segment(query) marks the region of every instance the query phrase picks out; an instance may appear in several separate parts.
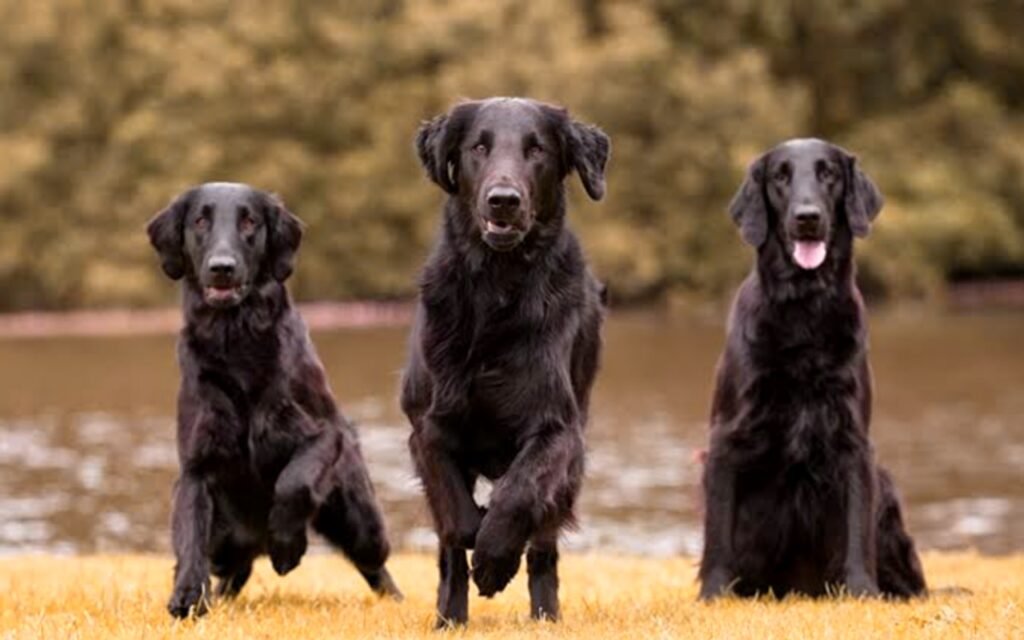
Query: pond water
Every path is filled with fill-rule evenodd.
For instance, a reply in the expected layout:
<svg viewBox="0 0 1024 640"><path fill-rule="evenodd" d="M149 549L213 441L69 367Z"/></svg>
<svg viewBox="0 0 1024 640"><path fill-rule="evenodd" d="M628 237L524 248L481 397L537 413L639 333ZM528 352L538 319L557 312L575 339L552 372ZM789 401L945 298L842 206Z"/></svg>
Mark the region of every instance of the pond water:
<svg viewBox="0 0 1024 640"><path fill-rule="evenodd" d="M55 338L0 341L0 554L31 552L72 553L169 550L170 487L176 474L173 410L177 381L173 335L117 338ZM921 311L913 314L875 313L872 321L872 359L876 376L875 418L872 427L879 459L892 470L908 508L909 524L922 549L974 547L990 554L1024 550L1024 314L951 315ZM698 496L699 467L693 453L704 445L713 367L724 338L720 320L670 319L653 313L614 315L606 329L606 352L594 399L589 436L588 474L580 507L581 529L565 536L566 547L655 555L699 553L701 543ZM404 327L321 332L313 336L345 413L358 422L364 448L397 548L430 548L436 543L405 447L408 428L396 404L396 386L405 348Z"/></svg>

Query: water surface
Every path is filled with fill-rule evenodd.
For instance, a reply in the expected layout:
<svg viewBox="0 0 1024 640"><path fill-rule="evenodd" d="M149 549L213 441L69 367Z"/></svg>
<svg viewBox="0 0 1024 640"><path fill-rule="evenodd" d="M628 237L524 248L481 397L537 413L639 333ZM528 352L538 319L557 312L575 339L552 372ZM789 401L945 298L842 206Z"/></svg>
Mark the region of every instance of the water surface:
<svg viewBox="0 0 1024 640"><path fill-rule="evenodd" d="M177 381L173 335L117 338L55 338L0 341L0 553L43 552L168 551L169 494L176 471L173 412ZM910 527L922 548L975 548L996 554L1024 548L1024 314L951 315L923 312L911 315L875 314L872 323L872 359L876 376L875 420L872 429L880 460L892 470L906 502ZM693 453L704 446L712 373L724 337L721 323L667 318L652 314L615 315L607 326L604 364L595 393L589 436L588 473L580 508L582 527L564 538L567 546L646 554L698 553L701 543L697 492L699 472ZM344 411L358 422L363 445L397 547L426 548L435 544L428 517L404 447L408 429L397 406L395 391L405 347L404 327L321 332L314 337Z"/></svg>

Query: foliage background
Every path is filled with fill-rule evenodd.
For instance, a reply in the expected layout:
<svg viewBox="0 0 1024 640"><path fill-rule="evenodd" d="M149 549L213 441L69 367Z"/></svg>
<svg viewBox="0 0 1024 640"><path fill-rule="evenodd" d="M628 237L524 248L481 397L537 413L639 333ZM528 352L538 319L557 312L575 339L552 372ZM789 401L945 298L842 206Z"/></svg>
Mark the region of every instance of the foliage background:
<svg viewBox="0 0 1024 640"><path fill-rule="evenodd" d="M750 259L723 211L747 164L759 151L788 136L826 136L854 150L887 195L887 207L861 254L863 284L873 296L935 297L950 279L1024 274L1024 18L1024 1L1011 0L950 3L913 0L580 0L553 2L516 0L192 1L182 0L0 0L0 309L162 305L174 299L173 288L162 281L142 230L147 218L187 185L218 178L245 181L278 192L309 226L293 290L301 299L394 298L410 295L416 270L436 230L441 193L424 179L410 146L417 124L463 97L524 94L569 106L578 118L599 123L614 140L607 199L595 205L574 185L572 218L600 275L609 280L618 300L701 299L725 295L746 269Z"/></svg>

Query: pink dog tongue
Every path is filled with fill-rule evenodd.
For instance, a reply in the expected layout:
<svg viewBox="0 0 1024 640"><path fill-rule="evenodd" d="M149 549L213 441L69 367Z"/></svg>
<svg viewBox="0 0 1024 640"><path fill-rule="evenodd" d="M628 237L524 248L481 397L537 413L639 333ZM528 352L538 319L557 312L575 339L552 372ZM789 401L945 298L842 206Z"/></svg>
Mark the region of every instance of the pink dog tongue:
<svg viewBox="0 0 1024 640"><path fill-rule="evenodd" d="M824 262L826 255L826 244L822 241L797 241L794 246L793 257L799 266L806 270L816 269Z"/></svg>

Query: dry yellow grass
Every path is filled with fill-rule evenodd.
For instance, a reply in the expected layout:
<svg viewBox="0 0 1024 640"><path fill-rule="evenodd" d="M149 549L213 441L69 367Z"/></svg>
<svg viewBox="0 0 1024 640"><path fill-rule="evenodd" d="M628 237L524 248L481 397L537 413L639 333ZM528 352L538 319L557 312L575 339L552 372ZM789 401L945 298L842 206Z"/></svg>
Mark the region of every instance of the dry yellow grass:
<svg viewBox="0 0 1024 640"><path fill-rule="evenodd" d="M968 554L927 554L923 560L932 586L956 585L973 590L973 595L941 595L908 604L842 599L823 602L792 598L782 602L728 600L710 605L697 604L692 559L641 559L583 555L566 557L562 565L563 623L535 623L528 620L526 591L523 575L494 600L471 599L471 627L441 635L431 632L436 574L432 558L421 555L400 555L390 564L408 599L402 603L375 600L345 561L333 556L309 556L293 574L280 580L262 560L244 593L237 602L217 605L209 615L197 621L172 622L165 611L172 562L168 557L126 556L73 558L19 557L0 559L0 638L145 638L284 639L293 638L613 638L944 638L1024 639L1024 556L991 558Z"/></svg>

